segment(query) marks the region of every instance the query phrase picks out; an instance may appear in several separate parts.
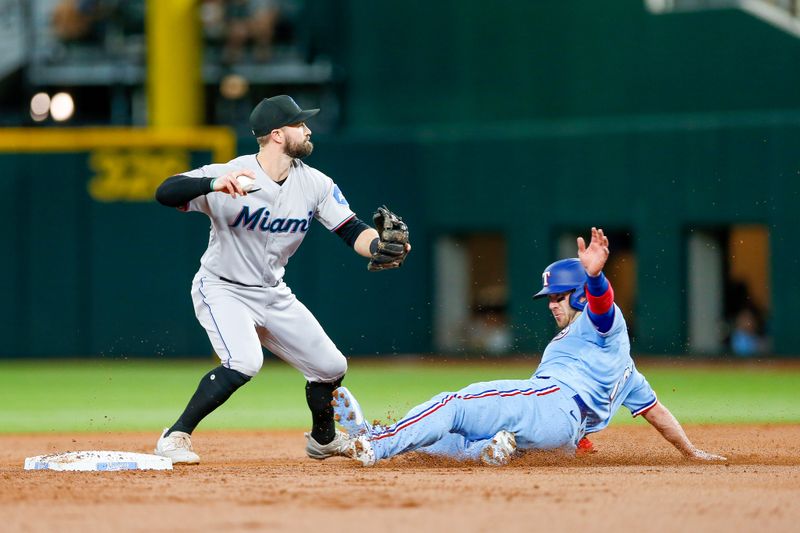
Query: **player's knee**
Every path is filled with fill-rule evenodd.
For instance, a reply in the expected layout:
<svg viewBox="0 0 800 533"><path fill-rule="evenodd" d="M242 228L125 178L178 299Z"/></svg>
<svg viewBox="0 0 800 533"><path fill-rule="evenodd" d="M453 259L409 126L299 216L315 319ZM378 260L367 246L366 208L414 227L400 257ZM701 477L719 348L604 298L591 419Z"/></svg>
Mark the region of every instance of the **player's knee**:
<svg viewBox="0 0 800 533"><path fill-rule="evenodd" d="M443 392L438 394L431 398L430 402L439 403L445 403L451 405L455 403L460 401L459 397L456 393L450 392Z"/></svg>
<svg viewBox="0 0 800 533"><path fill-rule="evenodd" d="M347 370L347 359L341 354L337 357L332 357L319 363L315 369L316 379L323 382L332 382L344 376Z"/></svg>
<svg viewBox="0 0 800 533"><path fill-rule="evenodd" d="M250 361L244 362L230 361L229 366L232 370L235 370L251 378L255 376L260 370L263 364L263 360L261 361Z"/></svg>

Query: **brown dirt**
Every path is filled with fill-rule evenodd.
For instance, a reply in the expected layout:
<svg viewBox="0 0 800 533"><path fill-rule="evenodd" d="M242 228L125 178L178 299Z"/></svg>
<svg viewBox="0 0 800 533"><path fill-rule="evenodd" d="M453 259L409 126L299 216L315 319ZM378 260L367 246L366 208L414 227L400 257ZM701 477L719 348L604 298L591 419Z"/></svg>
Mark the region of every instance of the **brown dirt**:
<svg viewBox="0 0 800 533"><path fill-rule="evenodd" d="M612 428L594 437L597 453L569 460L549 454L530 454L501 469L431 459L412 454L367 469L341 457L320 462L305 458L303 432L197 432L193 444L204 460L201 466L177 468L170 472L105 472L77 473L22 470L24 457L59 451L97 449L151 452L156 434L0 435L0 528L4 531L145 531L337 531L509 531L526 529L556 531L797 531L800 513L800 425L688 427L688 434L699 446L731 457L727 465L709 465L686 462L648 426Z"/></svg>

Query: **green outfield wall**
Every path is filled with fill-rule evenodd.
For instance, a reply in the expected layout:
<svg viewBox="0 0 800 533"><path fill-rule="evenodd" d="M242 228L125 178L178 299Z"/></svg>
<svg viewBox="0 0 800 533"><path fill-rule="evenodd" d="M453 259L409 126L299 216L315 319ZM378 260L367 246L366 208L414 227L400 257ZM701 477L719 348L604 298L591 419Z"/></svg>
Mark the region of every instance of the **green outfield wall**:
<svg viewBox="0 0 800 533"><path fill-rule="evenodd" d="M799 109L800 40L744 12L732 9L661 15L648 13L644 0L616 0L608 3L595 0L498 0L491 2L476 0L393 0L367 3L360 0L345 1L347 38L331 43L332 48L342 47L347 74L346 110L350 124L357 128L416 127L421 124L478 124L548 118L735 111L773 109Z"/></svg>
<svg viewBox="0 0 800 533"><path fill-rule="evenodd" d="M368 139L351 134L319 139L309 162L334 177L359 215L368 220L375 206L387 203L409 222L414 249L406 265L398 271L367 273L364 260L316 223L289 266L286 281L313 312L343 351L355 354L425 352L432 351L432 319L439 303L433 300L433 244L438 236L490 230L505 234L509 247L510 312L516 351L540 351L553 333L545 308L531 300L544 266L555 258L557 236L564 231L585 232L592 224L631 232L638 261L636 309L625 311L636 317L636 350L641 353L683 353L686 348L686 235L689 229L722 227L734 223L761 223L769 227L771 243L772 311L770 326L776 353L796 354L800 339L793 317L800 316L799 251L793 242L800 220L799 153L800 115L691 116L627 121L564 121L495 132L432 132L402 139ZM0 173L8 192L0 200L7 230L1 238L6 259L0 264L0 279L5 300L0 321L4 356L204 354L210 351L204 334L195 320L189 295L190 282L208 238L208 221L203 215L164 208L150 199L155 186L166 176L213 159L212 150L164 148L130 152L88 148L83 150L0 154ZM111 179L104 168L121 161L144 166ZM240 140L241 151L254 150L253 140Z"/></svg>

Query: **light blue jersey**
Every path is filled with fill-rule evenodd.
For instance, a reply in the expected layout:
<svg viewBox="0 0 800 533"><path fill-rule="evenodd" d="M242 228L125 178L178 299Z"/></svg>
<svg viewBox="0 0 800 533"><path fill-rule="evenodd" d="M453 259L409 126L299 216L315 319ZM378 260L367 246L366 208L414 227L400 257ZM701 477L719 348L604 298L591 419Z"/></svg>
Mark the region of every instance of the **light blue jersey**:
<svg viewBox="0 0 800 533"><path fill-rule="evenodd" d="M586 433L598 432L605 427L622 404L635 416L642 414L657 403L656 395L643 375L638 372L630 355L630 343L624 318L620 309L614 303L614 321L610 330L605 334L598 332L587 313L581 313L574 322L562 330L546 347L541 362L533 376L540 378L550 378L568 386L578 394L588 408Z"/></svg>

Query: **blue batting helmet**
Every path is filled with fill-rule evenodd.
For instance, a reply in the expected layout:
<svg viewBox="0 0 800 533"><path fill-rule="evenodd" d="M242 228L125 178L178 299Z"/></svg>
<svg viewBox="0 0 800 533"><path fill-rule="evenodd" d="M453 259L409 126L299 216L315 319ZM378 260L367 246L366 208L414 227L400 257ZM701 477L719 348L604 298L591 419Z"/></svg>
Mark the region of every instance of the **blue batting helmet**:
<svg viewBox="0 0 800 533"><path fill-rule="evenodd" d="M570 296L569 302L572 307L580 311L584 310L586 303L585 291L584 286L587 281L587 276L584 268L580 260L576 258L570 258L557 261L549 265L544 271L542 275L542 290L535 294L533 298L538 298L546 296L550 294L556 294L570 291L574 291Z"/></svg>

